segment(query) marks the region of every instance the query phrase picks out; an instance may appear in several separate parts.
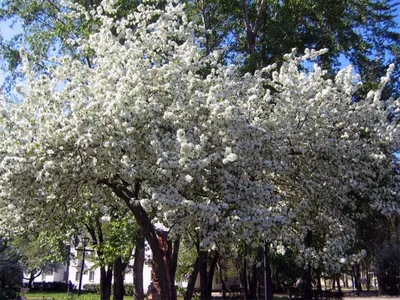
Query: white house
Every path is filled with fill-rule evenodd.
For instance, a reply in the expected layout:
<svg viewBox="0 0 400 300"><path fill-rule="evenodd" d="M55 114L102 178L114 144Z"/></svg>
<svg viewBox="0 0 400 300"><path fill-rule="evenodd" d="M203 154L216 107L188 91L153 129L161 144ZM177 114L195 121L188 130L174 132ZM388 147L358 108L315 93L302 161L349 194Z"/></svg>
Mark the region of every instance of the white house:
<svg viewBox="0 0 400 300"><path fill-rule="evenodd" d="M100 269L94 267L92 262L90 260L91 252L88 251L85 253L84 270L82 277L82 289L85 284L100 284ZM76 250L72 248L71 251L71 256L75 259L71 259L68 272L69 276L69 280L78 288L81 274L82 262L82 253L79 253L79 257ZM151 282L151 265L145 263L143 270L143 280L144 290L146 291ZM128 267L126 271L125 276L124 282L127 284L133 284L133 274L132 270ZM132 260L131 265L134 264Z"/></svg>
<svg viewBox="0 0 400 300"><path fill-rule="evenodd" d="M39 276L35 278L33 282L67 282L70 280L76 288L78 288L81 274L82 262L82 252L81 250L78 256L77 250L73 247L71 247L70 254L71 252L69 266L63 266L57 269L58 270L45 271ZM93 263L90 258L93 255L89 248L85 253L84 270L82 277L82 290L86 284L100 284L100 268L95 268ZM150 264L145 263L143 270L143 288L146 293L147 289L151 282L151 273L152 269ZM133 271L128 267L125 274L125 278L124 282L127 284L133 284ZM146 257L150 257L150 251L146 249ZM28 283L28 280L24 279L24 283ZM133 261L129 264L133 266ZM24 277L29 277L26 273Z"/></svg>

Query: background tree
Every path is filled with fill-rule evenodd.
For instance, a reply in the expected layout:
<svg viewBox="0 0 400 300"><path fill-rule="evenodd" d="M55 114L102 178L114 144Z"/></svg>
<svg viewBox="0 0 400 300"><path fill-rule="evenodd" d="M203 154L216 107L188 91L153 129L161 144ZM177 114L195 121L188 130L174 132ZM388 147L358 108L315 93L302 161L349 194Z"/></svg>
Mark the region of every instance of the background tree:
<svg viewBox="0 0 400 300"><path fill-rule="evenodd" d="M23 268L20 262L20 256L18 252L7 239L1 238L0 241L0 289L19 287L22 282L23 274Z"/></svg>
<svg viewBox="0 0 400 300"><path fill-rule="evenodd" d="M67 261L67 250L64 241L60 235L55 235L54 232L39 232L26 231L21 235L13 239L13 246L17 249L20 256L19 262L23 268L25 275L26 273L29 277L23 279L28 279L28 286L30 289L35 278L36 278L46 271L55 270L62 266Z"/></svg>

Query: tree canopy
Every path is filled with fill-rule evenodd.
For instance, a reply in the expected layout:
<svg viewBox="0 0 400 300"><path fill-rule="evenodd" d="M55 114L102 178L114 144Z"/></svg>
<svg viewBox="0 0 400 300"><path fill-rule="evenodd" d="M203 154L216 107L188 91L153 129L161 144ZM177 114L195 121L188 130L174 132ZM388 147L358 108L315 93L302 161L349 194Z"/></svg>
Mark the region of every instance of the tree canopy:
<svg viewBox="0 0 400 300"><path fill-rule="evenodd" d="M315 64L312 70L304 70L304 62L310 60L323 65L328 50L304 50L304 55L293 49L275 64L267 65L256 54L256 47L250 51L251 72L243 73L247 64L224 64L224 52L207 47L207 29L192 22L186 7L177 0L159 4L147 2L126 10L120 16L119 1L108 0L95 9L70 2L60 14L80 30L90 24L90 31L69 36L64 42L70 50L51 59L39 68L34 48L21 49L20 54L25 81L19 90L23 102L4 101L1 117L0 170L2 229L32 228L46 222L66 231L71 228L81 206L90 209L79 216L83 218L96 218L96 223L112 207L117 210L116 216L125 217L121 212L129 210L151 249L163 299L174 299L174 274L160 247L156 224L163 224L173 239L188 232L195 233L200 251L211 251L242 242L249 249L264 240L295 244L304 266L321 266L335 273L340 267L339 263L354 241L354 224L370 210L387 216L398 212L399 179L392 166L399 147L399 100L386 96L384 91L396 67L390 64L374 90L356 95L362 85L351 67L333 73ZM259 9L247 8L252 34L257 33L259 13L265 1L242 5L260 5Z"/></svg>

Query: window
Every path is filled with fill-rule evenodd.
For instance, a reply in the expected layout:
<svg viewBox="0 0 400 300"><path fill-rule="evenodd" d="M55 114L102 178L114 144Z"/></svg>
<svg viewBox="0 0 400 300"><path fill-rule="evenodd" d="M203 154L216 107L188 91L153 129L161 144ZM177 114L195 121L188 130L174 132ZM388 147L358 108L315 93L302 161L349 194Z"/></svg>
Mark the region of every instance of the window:
<svg viewBox="0 0 400 300"><path fill-rule="evenodd" d="M75 277L75 281L79 281L80 279L80 272L76 272Z"/></svg>
<svg viewBox="0 0 400 300"><path fill-rule="evenodd" d="M95 273L94 271L90 271L89 274L89 281L94 281Z"/></svg>
<svg viewBox="0 0 400 300"><path fill-rule="evenodd" d="M46 270L45 273L47 275L48 275L52 276L53 274L53 269L48 269L50 270Z"/></svg>

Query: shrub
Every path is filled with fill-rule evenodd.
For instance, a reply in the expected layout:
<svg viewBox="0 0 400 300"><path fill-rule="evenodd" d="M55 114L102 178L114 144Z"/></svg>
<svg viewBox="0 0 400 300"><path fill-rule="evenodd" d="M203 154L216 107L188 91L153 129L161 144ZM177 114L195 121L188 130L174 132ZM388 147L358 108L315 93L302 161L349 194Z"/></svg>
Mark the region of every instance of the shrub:
<svg viewBox="0 0 400 300"><path fill-rule="evenodd" d="M68 284L64 282L33 282L32 285L31 290L49 291L58 292L66 292L68 288Z"/></svg>
<svg viewBox="0 0 400 300"><path fill-rule="evenodd" d="M83 284L83 289L88 292L99 294L100 294L100 284L85 284L84 286ZM133 284L125 284L124 287L124 295L127 296L133 296L134 287ZM111 290L113 291L113 285Z"/></svg>
<svg viewBox="0 0 400 300"><path fill-rule="evenodd" d="M85 284L84 286L83 284L83 289L86 291L98 294L100 294L100 284Z"/></svg>

